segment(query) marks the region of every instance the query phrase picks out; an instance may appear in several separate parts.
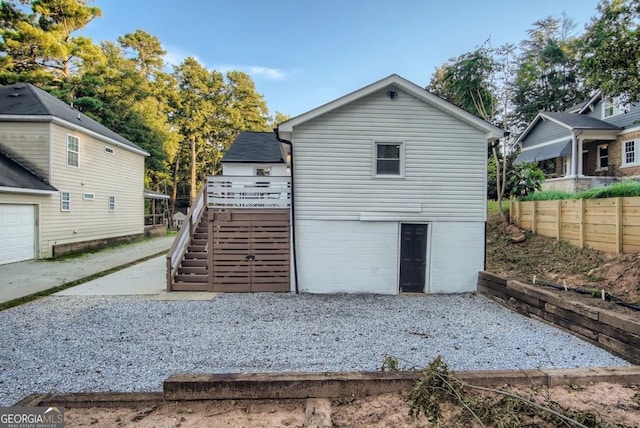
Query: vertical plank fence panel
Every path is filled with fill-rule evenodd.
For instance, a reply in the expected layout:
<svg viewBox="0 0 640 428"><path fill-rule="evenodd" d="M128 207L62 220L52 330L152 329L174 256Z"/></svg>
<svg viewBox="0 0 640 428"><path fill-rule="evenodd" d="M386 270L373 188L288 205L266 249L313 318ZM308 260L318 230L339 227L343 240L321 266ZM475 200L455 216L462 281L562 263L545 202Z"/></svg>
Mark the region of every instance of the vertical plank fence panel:
<svg viewBox="0 0 640 428"><path fill-rule="evenodd" d="M519 227L541 235L551 237L568 242L581 248L587 247L609 252L626 253L635 253L640 252L640 197L620 197L589 200L582 199L572 200L512 202L510 210L512 222Z"/></svg>

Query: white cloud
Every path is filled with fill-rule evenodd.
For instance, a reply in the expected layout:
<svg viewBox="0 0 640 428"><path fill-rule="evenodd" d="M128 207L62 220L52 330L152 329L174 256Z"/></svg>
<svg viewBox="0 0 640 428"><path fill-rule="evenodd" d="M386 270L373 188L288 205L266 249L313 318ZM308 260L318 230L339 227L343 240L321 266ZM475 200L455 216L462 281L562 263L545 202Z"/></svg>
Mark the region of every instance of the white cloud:
<svg viewBox="0 0 640 428"><path fill-rule="evenodd" d="M202 63L198 56L194 54L183 49L165 45L163 46L167 53L165 55L164 59L168 66L176 66L181 64L187 57L192 57L199 61L198 62Z"/></svg>
<svg viewBox="0 0 640 428"><path fill-rule="evenodd" d="M223 65L218 65L211 68L219 71L223 73L234 70L245 72L254 78L259 78L269 80L284 80L291 74L282 70L268 67L251 65L235 65L225 64Z"/></svg>

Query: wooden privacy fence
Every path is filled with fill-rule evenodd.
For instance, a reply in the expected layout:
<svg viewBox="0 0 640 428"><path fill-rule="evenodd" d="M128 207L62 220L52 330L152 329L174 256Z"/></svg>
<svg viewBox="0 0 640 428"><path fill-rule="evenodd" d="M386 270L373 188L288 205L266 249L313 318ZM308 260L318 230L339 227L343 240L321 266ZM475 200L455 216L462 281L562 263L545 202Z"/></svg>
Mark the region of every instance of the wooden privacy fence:
<svg viewBox="0 0 640 428"><path fill-rule="evenodd" d="M640 197L620 197L616 198L590 199L514 202L510 206L510 214L512 222L517 226L543 236L553 237L581 248L587 247L603 251L621 253L635 253L640 252Z"/></svg>

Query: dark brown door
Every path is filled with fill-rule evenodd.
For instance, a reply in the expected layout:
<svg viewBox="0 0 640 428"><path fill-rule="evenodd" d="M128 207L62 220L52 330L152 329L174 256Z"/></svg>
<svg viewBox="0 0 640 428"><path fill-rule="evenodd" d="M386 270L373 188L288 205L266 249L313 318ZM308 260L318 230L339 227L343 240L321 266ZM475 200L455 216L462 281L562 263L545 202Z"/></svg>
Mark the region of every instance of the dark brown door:
<svg viewBox="0 0 640 428"><path fill-rule="evenodd" d="M425 288L425 278L427 254L427 225L423 224L401 224L400 274L400 292L424 292Z"/></svg>

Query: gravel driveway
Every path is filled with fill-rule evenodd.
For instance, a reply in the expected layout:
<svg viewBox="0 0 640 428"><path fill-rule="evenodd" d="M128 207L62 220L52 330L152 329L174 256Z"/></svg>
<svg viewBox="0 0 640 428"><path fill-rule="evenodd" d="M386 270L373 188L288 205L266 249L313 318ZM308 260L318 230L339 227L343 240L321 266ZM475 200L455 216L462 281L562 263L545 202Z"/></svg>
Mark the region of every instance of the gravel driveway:
<svg viewBox="0 0 640 428"><path fill-rule="evenodd" d="M0 349L0 405L10 405L26 395L34 392L135 391L162 390L162 380L174 373L225 372L333 371L378 370L387 353L402 359L407 365L424 366L437 355L442 355L453 370L496 369L563 368L628 365L625 361L557 329L514 313L479 295L429 296L247 294L224 294L211 301L160 301L142 297L49 297L0 313L0 334L4 341Z"/></svg>

